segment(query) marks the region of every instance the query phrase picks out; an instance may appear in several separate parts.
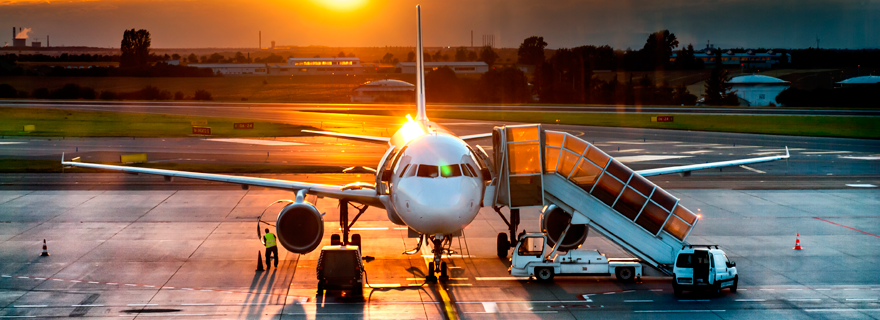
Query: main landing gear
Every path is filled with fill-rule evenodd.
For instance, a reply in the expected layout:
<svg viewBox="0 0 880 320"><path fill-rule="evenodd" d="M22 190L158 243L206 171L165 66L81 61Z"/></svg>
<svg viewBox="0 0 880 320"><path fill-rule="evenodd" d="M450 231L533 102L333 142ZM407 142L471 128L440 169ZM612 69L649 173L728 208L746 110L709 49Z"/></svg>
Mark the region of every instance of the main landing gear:
<svg viewBox="0 0 880 320"><path fill-rule="evenodd" d="M493 207L493 208L505 222L509 229L509 235L504 233L499 233L497 236L496 248L498 258L507 258L508 256L509 249L515 246L518 241L516 233L520 222L520 209L510 209L510 221L500 212L501 207Z"/></svg>
<svg viewBox="0 0 880 320"><path fill-rule="evenodd" d="M428 273L426 276L426 281L431 282L437 282L438 278L435 274L440 273L439 281L444 282L448 281L448 271L446 262L441 262L442 254L447 251L445 248L444 243L451 244L451 237L437 238L431 236L433 246L434 260L428 264Z"/></svg>
<svg viewBox="0 0 880 320"><path fill-rule="evenodd" d="M349 237L351 228L363 213L367 210L368 206L366 205L358 206L346 200L339 200L340 210L340 216L339 223L342 230L342 237L338 234L331 235L331 245L353 245L361 249L362 245L360 234L353 234ZM349 205L359 211L349 224Z"/></svg>

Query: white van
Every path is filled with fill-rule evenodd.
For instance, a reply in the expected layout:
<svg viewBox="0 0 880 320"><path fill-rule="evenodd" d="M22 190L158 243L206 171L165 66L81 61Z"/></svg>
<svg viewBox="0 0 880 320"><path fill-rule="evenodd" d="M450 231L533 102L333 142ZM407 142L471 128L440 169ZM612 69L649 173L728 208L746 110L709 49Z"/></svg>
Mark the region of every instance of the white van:
<svg viewBox="0 0 880 320"><path fill-rule="evenodd" d="M682 291L690 291L702 289L707 289L717 295L724 288L730 288L731 292L736 293L738 282L738 276L735 262L730 261L724 252L716 245L690 245L683 248L678 254L673 271L674 275L673 282L673 289L676 296L680 295Z"/></svg>

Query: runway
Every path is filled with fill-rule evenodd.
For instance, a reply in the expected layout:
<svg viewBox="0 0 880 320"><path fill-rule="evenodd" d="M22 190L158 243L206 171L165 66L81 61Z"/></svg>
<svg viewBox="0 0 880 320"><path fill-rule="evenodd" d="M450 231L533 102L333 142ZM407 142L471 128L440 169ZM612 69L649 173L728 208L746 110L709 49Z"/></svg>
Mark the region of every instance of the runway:
<svg viewBox="0 0 880 320"><path fill-rule="evenodd" d="M453 244L451 280L447 285L422 285L426 264L425 257L400 255L416 245L416 239L406 238L406 230L388 222L383 211L370 208L354 227L364 238L363 254L376 258L365 265L371 288L366 288L364 301L333 292L317 297L315 274L317 254L297 255L282 251L279 267L265 272L253 272L261 245L254 233L255 220L270 202L292 196L289 192L258 190L144 190L0 191L0 301L0 317L189 318L248 318L253 319L352 318L434 319L449 318L631 318L636 317L722 319L837 318L878 318L880 282L875 275L880 269L880 230L874 208L880 203L878 190L751 191L678 189L673 191L687 207L700 209L704 216L689 239L693 242L721 244L740 271L740 291L716 297L694 292L674 298L668 278L652 276L632 284L621 284L610 278L557 278L553 284L514 279L507 274L507 262L494 256L494 235L505 229L502 220L487 207ZM592 232L583 248L597 249L611 257L628 257L627 253ZM327 212L324 243L338 226L335 201L318 200L319 211ZM535 232L538 216L537 210L525 211L522 226ZM794 234L799 232L804 251L793 251ZM47 239L50 257L38 257L43 239ZM267 215L274 215L281 207L273 207Z"/></svg>
<svg viewBox="0 0 880 320"><path fill-rule="evenodd" d="M587 106L567 105L487 105L471 104L463 105L441 104L428 104L428 109L447 110L478 110L507 112L530 111L544 111L590 113L635 113L694 114L766 115L863 116L880 116L880 110L864 109L812 109L772 107L680 107L658 106L599 106L591 105ZM341 104L319 103L249 103L227 102L136 102L114 101L40 101L36 102L32 100L6 100L0 102L0 106L18 106L80 108L125 108L159 106L181 108L267 108L292 111L326 111L343 112L347 110L373 110L396 111L412 109L411 105L389 104Z"/></svg>

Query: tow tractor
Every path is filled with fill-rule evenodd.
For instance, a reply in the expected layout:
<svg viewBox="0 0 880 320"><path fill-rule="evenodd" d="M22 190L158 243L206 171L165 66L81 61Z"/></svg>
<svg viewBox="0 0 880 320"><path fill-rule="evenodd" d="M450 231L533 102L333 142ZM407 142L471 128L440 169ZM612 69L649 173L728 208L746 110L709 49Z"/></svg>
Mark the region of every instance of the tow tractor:
<svg viewBox="0 0 880 320"><path fill-rule="evenodd" d="M563 254L557 254L558 248L558 243L552 248L548 247L547 236L543 233L526 233L520 237L511 258L510 274L514 276L523 276L534 277L541 281L551 281L556 276L607 276L614 274L618 281L629 282L642 276L642 266L638 258L608 258L596 250L570 250Z"/></svg>

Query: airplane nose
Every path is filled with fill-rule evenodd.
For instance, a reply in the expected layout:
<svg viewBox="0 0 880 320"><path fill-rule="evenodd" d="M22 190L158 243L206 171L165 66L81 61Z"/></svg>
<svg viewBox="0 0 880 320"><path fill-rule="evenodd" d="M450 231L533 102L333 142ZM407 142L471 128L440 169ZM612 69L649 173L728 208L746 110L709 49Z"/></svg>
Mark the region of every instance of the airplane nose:
<svg viewBox="0 0 880 320"><path fill-rule="evenodd" d="M408 201L412 219L407 219L406 223L415 230L425 234L450 234L462 229L474 218L479 206L475 199L470 199L470 192L456 188L427 188L423 192Z"/></svg>

